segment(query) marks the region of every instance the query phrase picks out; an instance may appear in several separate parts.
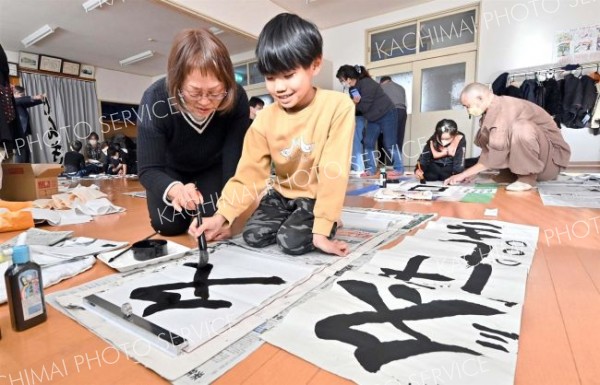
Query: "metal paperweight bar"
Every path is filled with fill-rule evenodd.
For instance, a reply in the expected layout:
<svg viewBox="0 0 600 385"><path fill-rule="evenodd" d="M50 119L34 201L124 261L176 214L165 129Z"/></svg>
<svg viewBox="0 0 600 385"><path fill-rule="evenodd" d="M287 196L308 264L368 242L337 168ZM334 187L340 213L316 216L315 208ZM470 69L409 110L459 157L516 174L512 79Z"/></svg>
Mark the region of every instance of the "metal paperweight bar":
<svg viewBox="0 0 600 385"><path fill-rule="evenodd" d="M143 330L157 336L157 337L173 347L176 354L180 354L188 345L188 340L154 323L132 313L130 304L127 303L120 307L96 295L90 295L83 298L91 307L102 310L110 315L115 317L122 322L127 322L137 326Z"/></svg>

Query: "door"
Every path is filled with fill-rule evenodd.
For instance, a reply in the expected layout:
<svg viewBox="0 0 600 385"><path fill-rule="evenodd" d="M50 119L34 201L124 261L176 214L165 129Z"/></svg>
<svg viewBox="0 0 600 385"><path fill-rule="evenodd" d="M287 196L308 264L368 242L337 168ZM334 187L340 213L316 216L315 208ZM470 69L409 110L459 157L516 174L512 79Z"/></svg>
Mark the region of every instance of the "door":
<svg viewBox="0 0 600 385"><path fill-rule="evenodd" d="M400 85L404 88L406 97L407 117L405 129L404 143L409 143L411 138L411 116L414 102L413 89L413 63L407 63L373 69L368 71L377 82L379 82L380 77L386 75L391 77L392 81ZM410 145L405 145L402 150L404 166L409 165L410 155Z"/></svg>
<svg viewBox="0 0 600 385"><path fill-rule="evenodd" d="M451 119L455 121L460 131L465 135L467 142L467 151L466 156L470 158L472 151L473 125L460 101L460 95L464 86L474 81L475 74L476 52L469 52L413 62L413 106L411 120L410 142L404 145L409 153L408 166L414 166L424 145L433 133L437 122L443 119Z"/></svg>

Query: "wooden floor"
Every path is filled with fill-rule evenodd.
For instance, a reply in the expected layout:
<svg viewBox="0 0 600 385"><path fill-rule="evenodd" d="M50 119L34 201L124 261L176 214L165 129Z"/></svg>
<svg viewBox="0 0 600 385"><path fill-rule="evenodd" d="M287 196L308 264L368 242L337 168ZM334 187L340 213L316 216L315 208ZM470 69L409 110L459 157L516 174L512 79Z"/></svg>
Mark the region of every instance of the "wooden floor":
<svg viewBox="0 0 600 385"><path fill-rule="evenodd" d="M363 197L347 197L346 204L350 206L371 207L418 212L434 212L440 215L472 219L483 218L484 208L499 208L499 220L540 227L540 239L528 281L522 324L515 385L553 385L600 384L600 210L544 207L537 192L508 193L500 189L491 204L437 202L413 203L377 203ZM0 344L0 384L157 384L166 383L158 375L136 363L72 320L49 306L47 323L20 333L11 330L7 304L0 307L0 326L2 333ZM349 382L273 346L266 344L219 379L215 384L311 384L340 384ZM96 181L113 202L128 209L127 213L101 217L90 224L60 227L76 231L75 235L107 238L122 241L136 241L152 233L144 199L125 196L122 192L143 190L138 182L129 180ZM91 270L48 289L47 293L72 287L115 272L98 261ZM194 247L194 240L184 235L173 240ZM0 241L13 237L17 233L2 233Z"/></svg>

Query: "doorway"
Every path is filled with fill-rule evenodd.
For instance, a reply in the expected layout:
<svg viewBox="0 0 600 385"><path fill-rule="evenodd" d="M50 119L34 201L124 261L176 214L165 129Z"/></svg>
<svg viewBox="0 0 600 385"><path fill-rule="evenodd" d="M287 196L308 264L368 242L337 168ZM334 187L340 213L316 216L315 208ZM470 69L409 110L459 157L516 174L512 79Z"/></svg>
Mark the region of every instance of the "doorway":
<svg viewBox="0 0 600 385"><path fill-rule="evenodd" d="M375 79L388 74L393 81L403 86L406 92L407 106L407 120L403 148L403 158L404 164L407 169L415 166L423 147L434 131L436 123L442 119L451 119L455 121L467 140L467 157L471 156L472 152L473 124L460 101L460 94L465 85L474 81L475 75L476 51L462 53L371 69L371 74Z"/></svg>

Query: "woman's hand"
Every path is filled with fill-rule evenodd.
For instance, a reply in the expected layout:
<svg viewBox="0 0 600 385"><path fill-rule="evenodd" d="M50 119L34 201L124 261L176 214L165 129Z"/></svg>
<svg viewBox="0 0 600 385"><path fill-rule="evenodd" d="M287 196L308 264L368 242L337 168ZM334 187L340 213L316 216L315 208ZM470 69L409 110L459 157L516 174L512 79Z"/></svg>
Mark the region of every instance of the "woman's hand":
<svg viewBox="0 0 600 385"><path fill-rule="evenodd" d="M454 185L459 184L467 179L467 178L463 173L459 173L448 178L444 181L444 185Z"/></svg>
<svg viewBox="0 0 600 385"><path fill-rule="evenodd" d="M326 253L341 256L346 256L349 252L349 248L346 242L341 241L337 240L329 240L326 236L319 234L313 234L313 245L317 248Z"/></svg>
<svg viewBox="0 0 600 385"><path fill-rule="evenodd" d="M200 236L204 232L207 241L218 240L226 239L231 237L231 227L223 227L226 221L226 220L223 216L219 214L215 214L214 216L210 217L203 218L203 222L201 226L198 227L197 219L193 220L188 230L188 233L196 238Z"/></svg>
<svg viewBox="0 0 600 385"><path fill-rule="evenodd" d="M174 208L177 212L181 212L183 209L190 210L196 210L198 205L203 202L203 198L199 191L198 191L193 183L189 183L185 185L178 183L171 187L167 193L167 198L172 204Z"/></svg>
<svg viewBox="0 0 600 385"><path fill-rule="evenodd" d="M354 95L352 99L356 105L357 104L360 102L361 98L361 96L357 95L355 97Z"/></svg>

